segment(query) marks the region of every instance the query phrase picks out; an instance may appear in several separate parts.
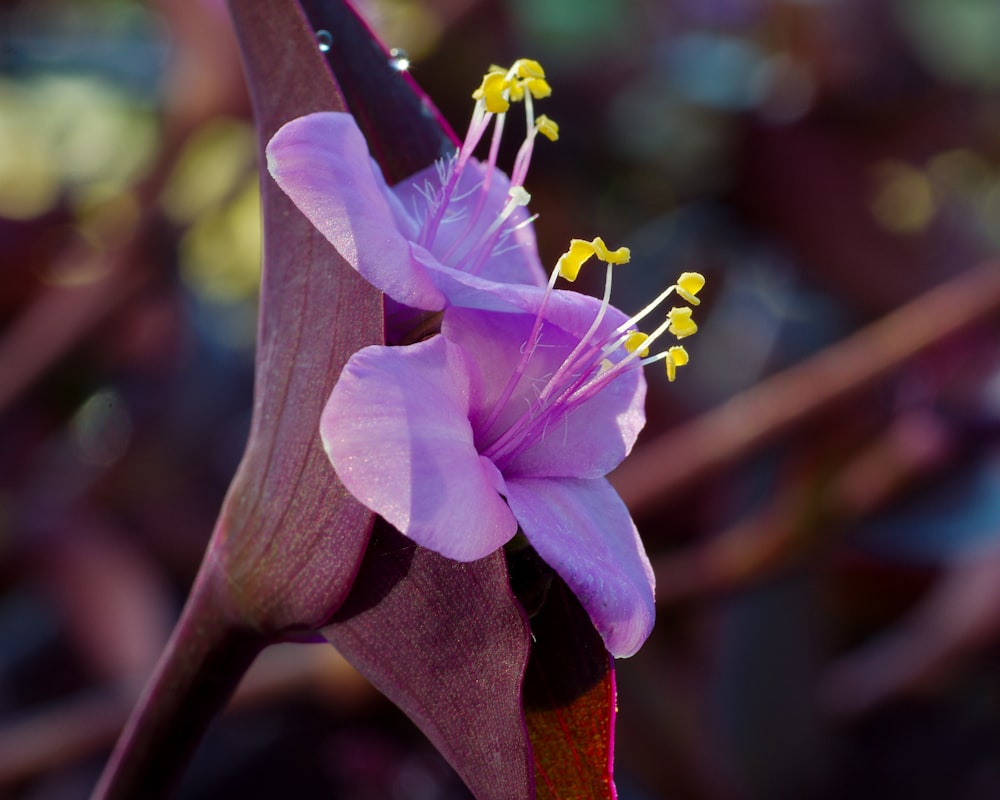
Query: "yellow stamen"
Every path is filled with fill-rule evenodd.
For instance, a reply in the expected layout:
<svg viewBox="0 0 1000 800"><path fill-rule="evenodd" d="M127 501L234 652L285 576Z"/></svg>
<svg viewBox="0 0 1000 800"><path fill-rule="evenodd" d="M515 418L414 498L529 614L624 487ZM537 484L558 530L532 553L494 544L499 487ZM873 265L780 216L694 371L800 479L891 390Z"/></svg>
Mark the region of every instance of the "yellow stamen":
<svg viewBox="0 0 1000 800"><path fill-rule="evenodd" d="M649 348L644 346L645 341L649 338L647 334L637 331L632 331L627 336L623 344L627 352L632 353L640 349L639 357L646 358L649 354Z"/></svg>
<svg viewBox="0 0 1000 800"><path fill-rule="evenodd" d="M521 84L528 89L534 99L542 99L551 95L552 91L551 87L544 78L530 78L522 80Z"/></svg>
<svg viewBox="0 0 1000 800"><path fill-rule="evenodd" d="M683 272L677 280L676 287L677 293L688 302L693 305L699 305L701 300L695 296L705 284L705 278L700 273L694 272Z"/></svg>
<svg viewBox="0 0 1000 800"><path fill-rule="evenodd" d="M694 334L697 330L697 325L692 319L692 309L687 307L673 307L668 314L668 318L670 322L668 330L677 338L681 339Z"/></svg>
<svg viewBox="0 0 1000 800"><path fill-rule="evenodd" d="M511 71L515 73L519 78L537 78L544 79L545 75L543 68L537 60L521 58L514 62Z"/></svg>
<svg viewBox="0 0 1000 800"><path fill-rule="evenodd" d="M588 260L595 252L594 247L590 242L578 239L572 239L568 251L561 256L556 265L556 270L560 276L571 282L575 281L584 262Z"/></svg>
<svg viewBox="0 0 1000 800"><path fill-rule="evenodd" d="M665 359L668 381L673 382L676 377L676 369L680 366L686 365L689 361L689 355L683 346L677 345L669 348Z"/></svg>
<svg viewBox="0 0 1000 800"><path fill-rule="evenodd" d="M625 246L612 251L608 249L604 242L599 236L591 241L572 239L570 245L570 249L562 255L556 265L556 270L560 276L571 282L575 281L583 264L591 257L595 255L602 261L608 264L617 265L627 263L630 259L630 250Z"/></svg>
<svg viewBox="0 0 1000 800"><path fill-rule="evenodd" d="M614 251L610 251L599 236L592 241L592 245L595 253L601 261L611 264L622 264L627 263L630 259L630 250L626 247L621 247Z"/></svg>
<svg viewBox="0 0 1000 800"><path fill-rule="evenodd" d="M505 113L509 108L509 103L503 92L509 88L510 83L503 72L496 72L491 70L484 75L480 88L474 91L472 97L477 100L483 100L487 111L494 113Z"/></svg>
<svg viewBox="0 0 1000 800"><path fill-rule="evenodd" d="M539 62L531 59L518 59L505 74L510 101L516 102L523 101L526 89L536 99L541 99L549 96L553 90L545 79L544 71Z"/></svg>
<svg viewBox="0 0 1000 800"><path fill-rule="evenodd" d="M558 137L559 127L557 123L544 114L537 117L536 122L536 130L551 141L557 141Z"/></svg>

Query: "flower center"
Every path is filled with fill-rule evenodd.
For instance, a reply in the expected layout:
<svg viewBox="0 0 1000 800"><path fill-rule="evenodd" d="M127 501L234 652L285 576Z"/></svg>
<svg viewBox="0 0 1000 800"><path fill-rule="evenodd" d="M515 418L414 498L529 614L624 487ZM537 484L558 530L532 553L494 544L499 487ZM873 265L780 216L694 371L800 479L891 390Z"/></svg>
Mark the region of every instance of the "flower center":
<svg viewBox="0 0 1000 800"><path fill-rule="evenodd" d="M514 455L525 443L543 436L560 419L596 395L627 370L664 360L668 379L674 382L677 368L689 363L688 353L682 345L674 344L651 356L650 347L668 333L680 341L698 331L689 306L671 307L663 321L647 336L635 327L664 303L674 293L692 305L699 305L698 293L706 281L701 274L687 271L636 314L609 332L600 332L610 304L613 267L630 261L630 251L624 247L611 251L599 237L591 241L574 239L553 270L530 333L522 349L522 353L505 387L488 417L479 428L480 453L500 465ZM503 431L493 431L495 423L526 375L530 361L539 345L545 309L558 276L574 282L584 262L595 256L607 265L604 295L590 327L541 387L534 387L526 410Z"/></svg>
<svg viewBox="0 0 1000 800"><path fill-rule="evenodd" d="M417 242L437 255L441 262L475 275L480 272L490 256L503 246L503 241L520 226L530 224L532 217L509 225L514 213L529 202L531 196L523 187L538 133L553 141L558 138L558 125L543 114L535 118L533 100L548 97L551 89L538 62L528 59L519 59L508 70L492 66L473 95L476 103L465 139L453 157L438 164L440 188L429 188L424 192L429 206ZM488 197L508 111L512 102L524 102L527 132L514 161L506 203L484 231L479 232L481 218ZM473 207L469 210L469 191L459 192L460 180L474 152L492 122L493 130L484 177L473 191L479 194ZM442 225L460 225L464 218L464 227L442 254L437 253L435 247Z"/></svg>

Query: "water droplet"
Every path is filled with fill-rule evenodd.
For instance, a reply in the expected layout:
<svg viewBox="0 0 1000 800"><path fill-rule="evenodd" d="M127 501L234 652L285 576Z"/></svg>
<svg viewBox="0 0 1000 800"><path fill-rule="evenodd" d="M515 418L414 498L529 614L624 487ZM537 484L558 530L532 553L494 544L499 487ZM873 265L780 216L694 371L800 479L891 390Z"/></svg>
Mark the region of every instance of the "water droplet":
<svg viewBox="0 0 1000 800"><path fill-rule="evenodd" d="M407 71L411 64L410 59L406 51L400 48L393 48L389 51L390 61L390 66L395 70L401 72Z"/></svg>
<svg viewBox="0 0 1000 800"><path fill-rule="evenodd" d="M127 450L133 434L133 422L125 401L118 393L110 389L104 389L95 393L77 410L70 424L70 434L79 460L86 464L98 466L110 466L119 460Z"/></svg>
<svg viewBox="0 0 1000 800"><path fill-rule="evenodd" d="M332 34L327 30L320 30L316 32L316 37L318 45L318 49L322 52L328 52L332 48L333 40Z"/></svg>

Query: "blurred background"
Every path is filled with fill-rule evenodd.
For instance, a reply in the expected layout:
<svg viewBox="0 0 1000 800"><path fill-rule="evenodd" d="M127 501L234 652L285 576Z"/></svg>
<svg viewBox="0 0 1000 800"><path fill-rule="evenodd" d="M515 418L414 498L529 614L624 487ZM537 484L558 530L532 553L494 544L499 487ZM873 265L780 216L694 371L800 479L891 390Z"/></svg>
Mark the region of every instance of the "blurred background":
<svg viewBox="0 0 1000 800"><path fill-rule="evenodd" d="M618 663L617 781L622 800L1000 798L1000 261L1000 4L987 0L368 0L360 8L460 132L471 113L470 93L487 65L526 56L542 61L555 92L541 108L562 126L558 144L540 143L528 181L543 261L552 264L572 236L630 246L634 262L616 283L615 303L632 311L684 269L709 278L688 365L673 385L651 370L647 431L614 480L635 515L658 574L658 625L640 655ZM0 4L0 798L70 800L87 796L136 692L156 660L199 562L249 429L260 233L254 135L237 52L222 1L35 0ZM247 678L229 714L212 729L182 787L181 798L270 797L424 800L468 797L457 778L408 722L328 647L282 646L268 651Z"/></svg>

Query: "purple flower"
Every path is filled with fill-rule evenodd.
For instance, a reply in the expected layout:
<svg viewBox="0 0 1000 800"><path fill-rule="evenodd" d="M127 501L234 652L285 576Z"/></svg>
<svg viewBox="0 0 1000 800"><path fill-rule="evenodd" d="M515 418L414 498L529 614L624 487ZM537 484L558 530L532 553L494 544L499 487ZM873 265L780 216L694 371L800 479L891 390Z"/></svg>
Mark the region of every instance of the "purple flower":
<svg viewBox="0 0 1000 800"><path fill-rule="evenodd" d="M644 421L645 382L637 360L619 345L604 353L604 344L619 342L625 316L591 298L572 293L555 293L542 316L453 308L445 314L441 335L408 347L367 347L351 357L328 402L321 421L322 438L331 461L349 491L414 541L453 559L471 561L487 555L510 540L520 527L530 543L580 598L612 654L623 657L634 653L649 634L654 618L653 573L627 510L604 476L628 454ZM596 330L591 323L603 313Z"/></svg>
<svg viewBox="0 0 1000 800"><path fill-rule="evenodd" d="M535 307L547 277L538 258L524 184L536 135L556 139L558 127L544 115L535 118L531 100L550 93L538 63L521 60L508 73L488 73L480 90L467 137L454 156L425 169L394 187L388 187L352 116L340 112L316 113L290 121L275 134L267 148L268 170L290 198L359 273L399 304L412 308L435 311L450 305L492 309ZM527 122L526 135L509 179L495 164L510 98L524 100ZM495 125L487 163L478 162L471 154L493 121Z"/></svg>
<svg viewBox="0 0 1000 800"><path fill-rule="evenodd" d="M458 561L478 560L508 542L520 528L536 551L563 578L587 610L611 654L621 657L633 654L649 634L654 616L652 571L628 511L605 477L630 451L644 423L645 380L639 365L664 360L670 380L689 357L679 344L650 357L648 347L667 333L681 339L697 331L688 307L674 308L648 337L634 328L675 292L695 305L704 280L699 274L687 273L631 319L609 304L612 268L630 259L626 247L611 252L599 238L590 242L575 240L560 260L533 313L451 307L444 312L440 335L406 347L370 346L350 357L321 416L320 430L326 452L347 490L418 544ZM608 265L603 300L551 288L557 275L573 280L582 264L594 256Z"/></svg>
<svg viewBox="0 0 1000 800"><path fill-rule="evenodd" d="M544 116L535 118L531 101L550 93L538 63L521 59L509 70L491 69L473 96L477 101L467 137L455 156L389 188L352 117L338 113L311 114L284 125L268 144L268 167L278 184L355 269L400 306L427 311L443 310L439 335L404 347L371 346L358 351L347 363L324 409L319 428L326 451L342 483L356 498L418 544L459 561L479 560L510 541L519 531L579 597L613 656L633 655L648 635L654 620L653 574L629 513L604 476L628 454L644 422L645 382L640 365L664 359L670 381L689 357L679 345L649 357L649 345L668 332L680 339L696 331L690 308L673 308L649 337L634 328L675 292L695 306L703 278L688 272L631 319L610 305L612 267L629 262L628 248L609 250L601 239L573 240L547 279L537 256L524 184L536 134L557 138L557 126ZM509 102L524 101L528 129L508 179L495 165ZM608 266L603 300L553 288L559 276L573 282L582 264L594 256ZM487 162L476 161L471 154L492 121L494 130Z"/></svg>

